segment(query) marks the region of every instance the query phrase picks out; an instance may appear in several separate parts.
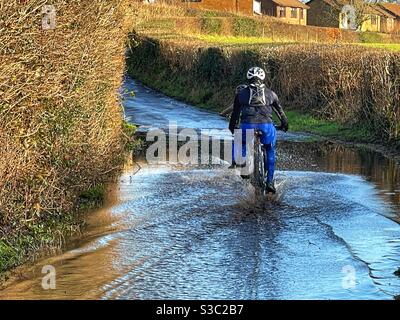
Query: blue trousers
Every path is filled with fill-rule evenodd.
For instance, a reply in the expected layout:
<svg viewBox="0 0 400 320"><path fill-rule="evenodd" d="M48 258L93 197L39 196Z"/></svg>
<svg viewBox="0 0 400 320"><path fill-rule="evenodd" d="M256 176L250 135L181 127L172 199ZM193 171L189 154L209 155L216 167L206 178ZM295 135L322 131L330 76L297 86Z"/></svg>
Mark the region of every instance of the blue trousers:
<svg viewBox="0 0 400 320"><path fill-rule="evenodd" d="M276 156L276 152L275 150L277 137L276 129L272 123L264 123L256 124L246 123L242 123L240 129L242 129L242 157L246 157L246 130L254 130L258 129L262 132L261 143L263 144L266 151L265 166L267 173L267 183L273 182L274 176ZM233 146L233 161L235 158L235 146ZM251 135L252 139L254 139L254 135ZM250 142L254 144L254 141Z"/></svg>

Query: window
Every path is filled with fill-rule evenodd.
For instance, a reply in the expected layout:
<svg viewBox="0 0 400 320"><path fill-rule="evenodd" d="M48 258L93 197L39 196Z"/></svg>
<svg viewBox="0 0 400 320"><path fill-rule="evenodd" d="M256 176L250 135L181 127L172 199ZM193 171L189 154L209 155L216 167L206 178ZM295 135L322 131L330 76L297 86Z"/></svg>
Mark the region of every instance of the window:
<svg viewBox="0 0 400 320"><path fill-rule="evenodd" d="M255 0L253 2L253 9L254 13L259 14L261 15L262 13L262 6L261 1L257 1Z"/></svg>
<svg viewBox="0 0 400 320"><path fill-rule="evenodd" d="M291 8L291 18L297 18L297 8Z"/></svg>
<svg viewBox="0 0 400 320"><path fill-rule="evenodd" d="M283 7L279 7L279 17L282 18L286 17L286 11L285 9L287 8Z"/></svg>
<svg viewBox="0 0 400 320"><path fill-rule="evenodd" d="M304 9L301 8L299 9L300 13L300 19L303 20L304 18Z"/></svg>
<svg viewBox="0 0 400 320"><path fill-rule="evenodd" d="M373 26L377 25L377 16L375 15L371 15L371 23Z"/></svg>

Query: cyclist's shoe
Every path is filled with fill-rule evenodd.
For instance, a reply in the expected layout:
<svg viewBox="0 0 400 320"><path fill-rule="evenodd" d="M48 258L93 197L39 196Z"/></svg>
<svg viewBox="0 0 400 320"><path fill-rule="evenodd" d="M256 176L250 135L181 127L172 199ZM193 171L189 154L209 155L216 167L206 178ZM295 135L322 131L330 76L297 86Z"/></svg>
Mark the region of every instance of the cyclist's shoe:
<svg viewBox="0 0 400 320"><path fill-rule="evenodd" d="M266 185L266 190L269 194L270 193L276 194L276 189L274 183L275 182L267 182Z"/></svg>
<svg viewBox="0 0 400 320"><path fill-rule="evenodd" d="M235 162L231 162L233 163L227 168L230 169L236 169L237 166Z"/></svg>
<svg viewBox="0 0 400 320"><path fill-rule="evenodd" d="M244 168L246 167L246 163L242 164L237 164L236 162L232 162L232 164L227 168L229 169Z"/></svg>

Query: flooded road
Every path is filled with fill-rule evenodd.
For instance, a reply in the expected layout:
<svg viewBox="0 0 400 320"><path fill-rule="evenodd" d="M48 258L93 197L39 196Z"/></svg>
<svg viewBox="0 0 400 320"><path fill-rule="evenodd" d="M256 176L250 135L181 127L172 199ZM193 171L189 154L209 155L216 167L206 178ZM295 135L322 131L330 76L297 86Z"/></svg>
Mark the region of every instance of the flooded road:
<svg viewBox="0 0 400 320"><path fill-rule="evenodd" d="M150 166L138 158L136 163L128 163L117 184L111 186L106 205L88 216L88 227L81 239L69 243L65 253L42 260L18 270L19 274L0 294L1 299L287 299L391 299L400 293L400 278L394 275L400 264L400 173L394 162L377 154L324 142L311 142L306 136L280 134L277 178L283 182L278 202L261 201L253 197L254 191L235 171L228 170L226 164L212 166L190 167L162 165ZM153 127L165 128L170 121L176 121L180 127L194 128L222 129L227 127L226 120L213 113L199 110L168 98L127 79L126 88L137 92L135 97L125 96L126 117L132 122L142 125L141 131ZM42 268L47 265L54 266L56 271L56 290L42 290Z"/></svg>

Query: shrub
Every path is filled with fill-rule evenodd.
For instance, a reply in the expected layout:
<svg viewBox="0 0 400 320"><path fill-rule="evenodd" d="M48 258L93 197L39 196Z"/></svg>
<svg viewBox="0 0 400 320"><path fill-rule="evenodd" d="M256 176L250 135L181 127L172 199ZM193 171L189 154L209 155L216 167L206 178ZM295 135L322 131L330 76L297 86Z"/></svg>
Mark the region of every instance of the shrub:
<svg viewBox="0 0 400 320"><path fill-rule="evenodd" d="M222 20L217 18L202 18L201 21L202 21L201 28L202 33L209 34L219 34L221 33L222 25Z"/></svg>
<svg viewBox="0 0 400 320"><path fill-rule="evenodd" d="M250 36L254 37L260 35L260 26L255 19L248 18L242 17L238 17L233 19L233 34L236 36Z"/></svg>
<svg viewBox="0 0 400 320"><path fill-rule="evenodd" d="M0 40L2 44L0 54L0 142L2 147L0 151L0 238L4 239L11 233L23 233L29 220L30 225L73 210L82 191L101 183L120 167L123 157L124 141L122 131L122 113L118 92L123 77L126 33L129 22L125 18L129 0L55 0L51 2L57 10L57 24L55 30L42 30L41 25L43 0L25 1L3 1L0 6Z"/></svg>
<svg viewBox="0 0 400 320"><path fill-rule="evenodd" d="M383 40L382 36L380 34L373 32L361 32L359 35L360 41L364 43L381 43Z"/></svg>
<svg viewBox="0 0 400 320"><path fill-rule="evenodd" d="M218 48L208 48L204 50L201 50L198 56L198 61L196 65L196 74L199 80L206 81L213 83L217 83L223 78L225 74L224 70L226 66L225 56L222 51Z"/></svg>

